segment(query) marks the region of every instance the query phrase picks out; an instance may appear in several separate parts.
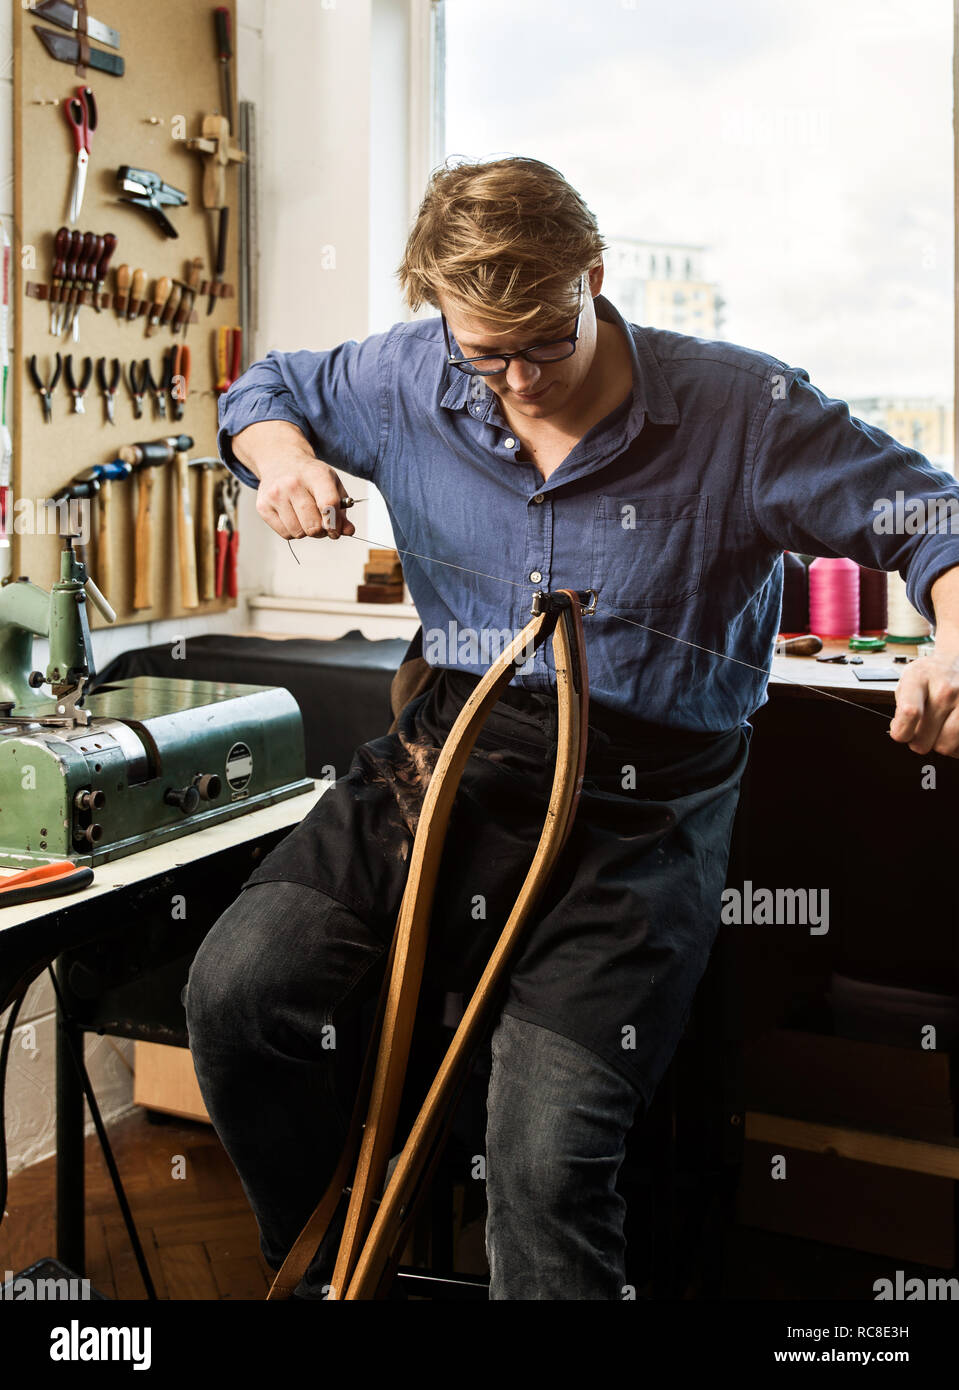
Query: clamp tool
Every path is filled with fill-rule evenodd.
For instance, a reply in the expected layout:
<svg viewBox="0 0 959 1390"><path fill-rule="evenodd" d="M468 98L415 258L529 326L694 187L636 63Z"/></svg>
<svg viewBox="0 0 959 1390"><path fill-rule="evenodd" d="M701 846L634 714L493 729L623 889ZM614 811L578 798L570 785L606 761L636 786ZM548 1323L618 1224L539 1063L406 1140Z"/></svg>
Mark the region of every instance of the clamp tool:
<svg viewBox="0 0 959 1390"><path fill-rule="evenodd" d="M112 425L116 425L115 412L115 398L121 375L121 364L118 358L112 359L112 370L109 383L106 376L106 357L100 357L97 362L96 372L98 385L105 404L107 422Z"/></svg>
<svg viewBox="0 0 959 1390"><path fill-rule="evenodd" d="M226 583L226 594L233 599L238 596L237 577L237 566L239 539L236 504L239 494L239 480L232 476L219 484L219 513L217 521L215 597L224 596L224 579Z"/></svg>
<svg viewBox="0 0 959 1390"><path fill-rule="evenodd" d="M60 378L62 367L61 353L57 352L55 360L55 365L50 380L46 383L41 379L38 371L36 354L32 355L29 362L29 371L34 387L40 395L43 403L44 421L48 424L52 419L52 394L57 385Z"/></svg>
<svg viewBox="0 0 959 1390"><path fill-rule="evenodd" d="M79 384L76 383L73 372L72 354L67 354L64 363L64 373L67 387L74 399L73 413L85 413L84 400L85 393L90 384L93 370L93 359L88 356L84 357L83 362L82 374Z"/></svg>
<svg viewBox="0 0 959 1390"><path fill-rule="evenodd" d="M149 212L165 236L176 239L179 234L164 212L164 206L185 206L188 201L186 194L165 182L153 171L124 166L119 166L116 177L125 196L119 200L142 208Z"/></svg>

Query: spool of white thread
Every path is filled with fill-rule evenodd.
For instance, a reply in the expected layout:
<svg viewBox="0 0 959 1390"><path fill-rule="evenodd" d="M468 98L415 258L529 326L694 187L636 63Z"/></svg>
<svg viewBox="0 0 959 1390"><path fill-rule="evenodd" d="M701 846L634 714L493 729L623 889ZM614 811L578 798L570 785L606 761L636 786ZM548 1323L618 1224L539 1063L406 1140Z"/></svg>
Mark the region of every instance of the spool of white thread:
<svg viewBox="0 0 959 1390"><path fill-rule="evenodd" d="M930 625L908 600L906 584L897 571L889 571L887 575L887 597L888 617L887 640L893 642L911 643L928 639L930 634Z"/></svg>

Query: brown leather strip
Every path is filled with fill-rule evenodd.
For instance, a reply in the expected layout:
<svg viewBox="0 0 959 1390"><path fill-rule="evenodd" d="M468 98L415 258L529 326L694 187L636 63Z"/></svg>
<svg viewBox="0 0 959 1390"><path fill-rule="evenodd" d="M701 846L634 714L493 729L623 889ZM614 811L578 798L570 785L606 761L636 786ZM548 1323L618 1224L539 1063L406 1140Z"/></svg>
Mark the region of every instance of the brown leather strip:
<svg viewBox="0 0 959 1390"><path fill-rule="evenodd" d="M431 1171L437 1159L436 1145L461 1077L480 1039L510 959L566 841L577 808L585 766L586 733L588 726L588 686L579 603L573 593L569 624L561 617L552 637L556 671L559 721L554 779L543 831L523 887L408 1137L379 1205L344 1298L348 1300L375 1299L382 1286L384 1270L395 1262L406 1233L407 1214L428 1163ZM574 691L573 670L575 658L578 690Z"/></svg>
<svg viewBox="0 0 959 1390"><path fill-rule="evenodd" d="M410 869L399 917L396 955L370 1103L330 1296L334 1300L344 1295L366 1237L374 1203L382 1189L394 1133L420 987L433 900L443 843L462 771L485 719L514 673L517 660L527 652L545 622L544 614L534 617L494 663L464 705L440 753L422 807L410 859Z"/></svg>
<svg viewBox="0 0 959 1390"><path fill-rule="evenodd" d="M90 49L88 36L86 0L76 0L77 15L78 59L75 70L78 77L85 81L90 60Z"/></svg>
<svg viewBox="0 0 959 1390"><path fill-rule="evenodd" d="M448 822L460 777L482 725L513 675L517 659L542 640L546 616L539 613L490 668L467 700L443 747L424 800L411 857L409 876L393 939L346 1143L326 1192L286 1258L267 1297L272 1301L289 1297L304 1274L331 1222L359 1149L347 1218L333 1277L330 1300L374 1298L395 1260L414 1205L422 1196L437 1161L453 1093L465 1073L514 947L547 881L572 824L583 778L588 717L588 686L578 597L570 593L570 609L561 615L553 632L559 715L559 735L554 779L543 832L522 890L407 1141L371 1226L370 1219L387 1167L415 1018L433 896Z"/></svg>

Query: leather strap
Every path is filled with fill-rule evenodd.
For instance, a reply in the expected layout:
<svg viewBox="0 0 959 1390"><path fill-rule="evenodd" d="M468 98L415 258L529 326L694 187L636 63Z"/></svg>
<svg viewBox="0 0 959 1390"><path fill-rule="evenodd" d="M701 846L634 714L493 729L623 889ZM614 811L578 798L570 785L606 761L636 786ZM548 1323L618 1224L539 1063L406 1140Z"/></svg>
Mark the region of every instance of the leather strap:
<svg viewBox="0 0 959 1390"><path fill-rule="evenodd" d="M327 1191L278 1272L267 1298L289 1298L312 1259L332 1219L359 1146L359 1153L329 1299L375 1299L409 1216L413 1191L435 1162L437 1141L457 1086L461 1083L517 941L543 890L571 828L582 782L588 720L588 688L579 596L569 590L545 596L533 618L493 664L466 701L442 749L424 799L411 856L409 874L386 969L370 1046L367 1052L347 1139ZM418 1116L375 1216L376 1196L382 1191L402 1092L420 988L435 887L447 828L460 778L482 725L516 670L552 632L559 720L555 773L543 830L523 887Z"/></svg>
<svg viewBox="0 0 959 1390"><path fill-rule="evenodd" d="M90 49L88 34L86 0L76 0L77 18L78 60L75 69L76 75L85 81L90 60Z"/></svg>

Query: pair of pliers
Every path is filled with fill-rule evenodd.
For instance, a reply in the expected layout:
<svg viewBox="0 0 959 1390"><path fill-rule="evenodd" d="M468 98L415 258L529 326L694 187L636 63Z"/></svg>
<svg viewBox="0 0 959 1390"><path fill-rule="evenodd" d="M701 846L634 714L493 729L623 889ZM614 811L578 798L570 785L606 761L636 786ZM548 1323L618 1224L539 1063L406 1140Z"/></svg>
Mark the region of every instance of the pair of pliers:
<svg viewBox="0 0 959 1390"><path fill-rule="evenodd" d="M84 357L83 361L82 376L78 385L73 374L72 354L67 354L64 367L66 384L74 400L73 413L85 413L84 399L85 393L90 384L93 370L93 359L89 356Z"/></svg>
<svg viewBox="0 0 959 1390"><path fill-rule="evenodd" d="M60 378L62 367L62 359L58 351L55 358L55 366L49 382L45 383L41 378L38 371L36 354L32 355L28 364L31 378L35 388L40 395L43 403L44 421L48 424L52 419L52 394L57 385Z"/></svg>
<svg viewBox="0 0 959 1390"><path fill-rule="evenodd" d="M166 418L166 403L164 382L165 372L159 384L153 378L151 365L149 359L143 359L143 372L144 392L149 391L153 397L156 415L162 418Z"/></svg>
<svg viewBox="0 0 959 1390"><path fill-rule="evenodd" d="M78 866L70 861L59 861L47 864L0 879L0 908L74 892L87 887L92 881L94 876L93 869L87 866Z"/></svg>
<svg viewBox="0 0 959 1390"><path fill-rule="evenodd" d="M134 417L139 420L143 416L143 400L148 385L145 372L138 378L137 370L138 364L132 360L128 365L129 384L133 401Z"/></svg>
<svg viewBox="0 0 959 1390"><path fill-rule="evenodd" d="M226 582L226 594L232 598L238 597L237 568L239 539L236 502L239 494L239 480L232 476L219 484L219 494L220 502L216 538L216 562L215 597L222 597L224 593L224 579Z"/></svg>
<svg viewBox="0 0 959 1390"><path fill-rule="evenodd" d="M112 373L108 384L106 376L106 357L100 357L97 362L97 379L101 394L105 403L107 422L115 426L115 399L121 373L121 364L118 358L112 359Z"/></svg>

